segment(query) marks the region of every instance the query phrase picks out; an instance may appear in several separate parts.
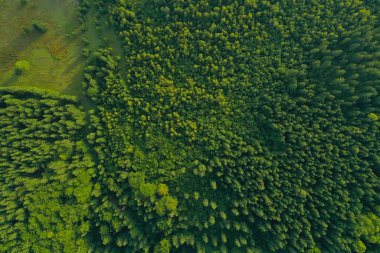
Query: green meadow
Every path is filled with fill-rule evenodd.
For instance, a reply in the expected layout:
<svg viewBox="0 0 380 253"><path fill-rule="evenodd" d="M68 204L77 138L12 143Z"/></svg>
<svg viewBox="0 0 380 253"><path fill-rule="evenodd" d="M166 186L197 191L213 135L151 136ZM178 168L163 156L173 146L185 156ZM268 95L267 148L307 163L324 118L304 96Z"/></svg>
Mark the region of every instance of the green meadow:
<svg viewBox="0 0 380 253"><path fill-rule="evenodd" d="M56 90L64 94L70 94L77 95L81 93L81 74L85 62L82 56L82 49L81 28L78 20L77 1L73 0L31 0L24 4L20 1L4 0L0 2L0 35L0 86L22 86L33 87ZM16 63L20 61L25 61L29 63L28 69L19 73L15 70ZM38 26L42 27L45 31L41 31Z"/></svg>

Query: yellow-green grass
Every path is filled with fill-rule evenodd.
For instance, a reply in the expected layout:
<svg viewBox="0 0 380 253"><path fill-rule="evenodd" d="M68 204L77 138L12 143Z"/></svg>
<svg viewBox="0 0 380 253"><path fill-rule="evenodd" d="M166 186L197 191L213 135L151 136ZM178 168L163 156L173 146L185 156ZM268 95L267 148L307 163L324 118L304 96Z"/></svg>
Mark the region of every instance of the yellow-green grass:
<svg viewBox="0 0 380 253"><path fill-rule="evenodd" d="M24 6L21 5L19 0L0 0L0 86L14 86L35 87L45 89L51 89L66 94L80 95L81 91L81 76L85 61L82 55L82 45L80 25L78 21L77 1L73 0L31 0ZM22 60L27 61L31 64L29 70L18 75L15 73L15 63ZM32 24L36 21L46 26L47 32L43 33L36 31ZM30 30L30 32L25 32L25 29Z"/></svg>

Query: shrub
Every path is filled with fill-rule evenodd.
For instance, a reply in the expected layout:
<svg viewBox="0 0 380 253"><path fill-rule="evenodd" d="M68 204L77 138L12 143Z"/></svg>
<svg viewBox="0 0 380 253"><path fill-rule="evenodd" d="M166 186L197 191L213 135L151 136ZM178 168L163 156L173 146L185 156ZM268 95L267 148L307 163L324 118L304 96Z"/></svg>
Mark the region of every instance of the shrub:
<svg viewBox="0 0 380 253"><path fill-rule="evenodd" d="M15 67L15 71L17 75L19 75L23 73L28 71L30 69L30 65L28 61L22 60L24 61L20 61L16 62Z"/></svg>
<svg viewBox="0 0 380 253"><path fill-rule="evenodd" d="M29 3L29 0L20 0L20 4L23 6L24 6Z"/></svg>
<svg viewBox="0 0 380 253"><path fill-rule="evenodd" d="M48 29L47 29L46 25L41 23L37 21L34 21L32 24L33 27L37 32L42 33L46 33Z"/></svg>

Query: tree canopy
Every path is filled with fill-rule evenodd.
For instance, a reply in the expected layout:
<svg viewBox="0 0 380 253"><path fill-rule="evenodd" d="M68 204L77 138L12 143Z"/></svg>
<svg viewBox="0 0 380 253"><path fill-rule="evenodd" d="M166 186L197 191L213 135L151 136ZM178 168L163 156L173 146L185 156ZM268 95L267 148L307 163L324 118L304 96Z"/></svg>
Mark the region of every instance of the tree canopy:
<svg viewBox="0 0 380 253"><path fill-rule="evenodd" d="M91 137L100 158L97 179L101 193L96 201L95 216L105 249L119 249L129 252L149 252L153 247L157 251L169 242L171 252L363 252L378 249L378 232L379 148L379 64L380 60L378 6L375 1L310 1L306 2L284 1L157 1L98 1L97 8L110 17L109 23L117 29L123 48L122 55L106 46L92 56L86 70L84 86L97 107L92 116L92 125L96 133ZM167 184L170 198L160 198L154 193L159 184ZM368 226L370 236L360 227L367 221L372 224Z"/></svg>
<svg viewBox="0 0 380 253"><path fill-rule="evenodd" d="M38 90L0 89L0 252L60 252L251 253L380 252L380 204L379 200L380 146L380 4L379 0L305 1L283 0L152 0L93 0L82 0L79 4L80 20L84 34L83 55L88 59L83 75L83 97L79 99ZM90 16L96 18L95 27L88 26ZM80 106L84 99L89 99L89 105ZM93 40L94 32L102 39Z"/></svg>

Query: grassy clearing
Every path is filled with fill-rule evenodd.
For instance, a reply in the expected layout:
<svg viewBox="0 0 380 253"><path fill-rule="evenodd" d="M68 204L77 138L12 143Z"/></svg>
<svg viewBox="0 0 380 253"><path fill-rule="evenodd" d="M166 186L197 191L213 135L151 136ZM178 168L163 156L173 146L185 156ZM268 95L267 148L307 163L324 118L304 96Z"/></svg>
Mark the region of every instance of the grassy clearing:
<svg viewBox="0 0 380 253"><path fill-rule="evenodd" d="M86 15L86 20L85 24L86 28L85 37L88 42L88 47L89 52L96 52L100 48L111 48L114 54L118 56L123 56L123 50L121 41L117 33L113 27L109 25L108 21L108 17L102 16L93 6L90 10L87 16Z"/></svg>
<svg viewBox="0 0 380 253"><path fill-rule="evenodd" d="M79 95L81 92L81 73L85 63L82 53L81 32L77 17L77 2L74 0L31 0L24 6L18 1L4 0L0 2L0 21L2 25L0 27L0 52L0 86L19 86L36 87L44 89L52 89L67 94ZM28 61L30 64L30 69L24 73L17 75L15 71L15 64L19 61ZM34 23L37 23L47 29L47 32L42 32L35 28Z"/></svg>

